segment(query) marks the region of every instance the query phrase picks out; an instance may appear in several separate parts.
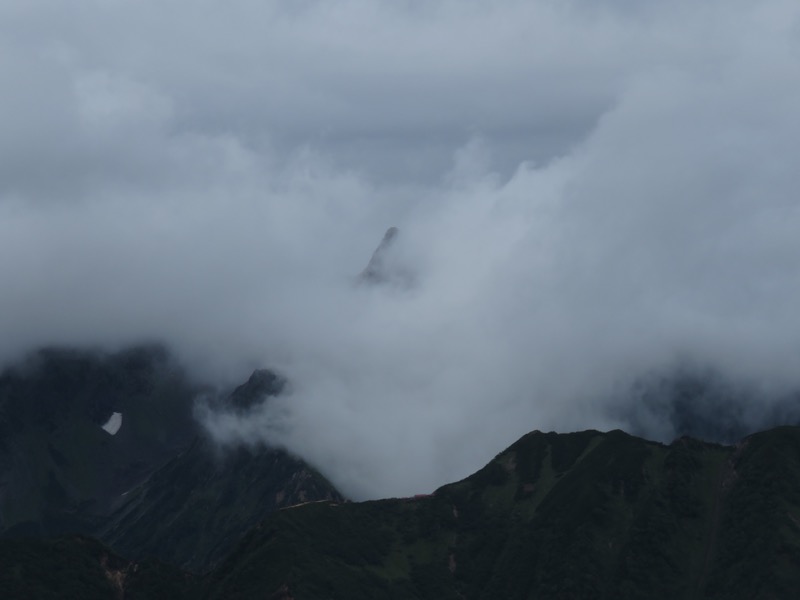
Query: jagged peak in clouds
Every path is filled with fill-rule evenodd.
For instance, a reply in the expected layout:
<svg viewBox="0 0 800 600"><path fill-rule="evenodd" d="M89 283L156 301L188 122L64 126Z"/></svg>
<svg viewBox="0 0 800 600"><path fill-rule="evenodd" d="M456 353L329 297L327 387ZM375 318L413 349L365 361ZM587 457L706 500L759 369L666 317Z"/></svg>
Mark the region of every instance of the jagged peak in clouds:
<svg viewBox="0 0 800 600"><path fill-rule="evenodd" d="M403 264L403 257L398 253L397 246L400 233L398 228L390 227L385 233L380 243L371 257L366 267L358 276L359 283L369 285L390 285L402 289L408 289L413 287L415 279L414 274L407 264Z"/></svg>

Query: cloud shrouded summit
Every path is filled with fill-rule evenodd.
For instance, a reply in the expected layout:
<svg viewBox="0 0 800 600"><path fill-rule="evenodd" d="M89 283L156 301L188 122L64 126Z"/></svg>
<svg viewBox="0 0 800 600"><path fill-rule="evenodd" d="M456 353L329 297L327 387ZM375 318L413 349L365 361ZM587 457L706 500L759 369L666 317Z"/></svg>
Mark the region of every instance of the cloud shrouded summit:
<svg viewBox="0 0 800 600"><path fill-rule="evenodd" d="M793 390L799 389L800 203L800 80L800 13L795 2L586 2L313 2L6 2L0 10L0 278L0 360L6 363L43 344L120 345L162 338L202 377L225 382L243 380L255 366L275 368L290 381L284 396L245 419L222 415L209 425L223 439L280 443L318 466L348 493L361 498L424 491L472 470L528 430L628 427L668 440L676 428L654 401L634 392L645 382L685 369L711 373L723 383L719 411L756 425L785 411ZM413 275L413 286L354 284L389 226L400 230L390 247L391 260Z"/></svg>

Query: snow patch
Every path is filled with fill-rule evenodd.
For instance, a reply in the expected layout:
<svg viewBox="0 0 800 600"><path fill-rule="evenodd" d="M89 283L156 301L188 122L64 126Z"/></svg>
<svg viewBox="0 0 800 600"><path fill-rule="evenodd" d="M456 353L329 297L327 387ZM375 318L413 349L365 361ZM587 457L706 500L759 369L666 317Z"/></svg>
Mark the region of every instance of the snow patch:
<svg viewBox="0 0 800 600"><path fill-rule="evenodd" d="M122 413L114 412L108 420L103 426L102 424L102 429L111 435L115 435L119 430L122 424Z"/></svg>

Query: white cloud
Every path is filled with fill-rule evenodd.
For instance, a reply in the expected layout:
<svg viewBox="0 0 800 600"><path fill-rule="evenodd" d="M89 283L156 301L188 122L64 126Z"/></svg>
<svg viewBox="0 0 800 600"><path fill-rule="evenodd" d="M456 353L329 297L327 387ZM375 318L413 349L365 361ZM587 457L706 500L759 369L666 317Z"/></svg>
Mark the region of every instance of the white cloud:
<svg viewBox="0 0 800 600"><path fill-rule="evenodd" d="M174 2L9 2L0 9L0 85L4 93L0 146L0 360L8 361L41 344L121 344L162 337L204 378L239 381L254 367L276 367L290 378L292 393L261 414L214 421L220 435L282 444L312 461L347 492L359 497L424 491L470 472L525 431L635 425L666 438L674 426L628 393L637 381L691 362L760 392L759 403L742 412L756 424L796 381L800 334L794 315L798 292L799 168L798 8L791 2L603 2L360 2ZM413 286L355 286L354 281L389 225L400 228L393 259L415 274Z"/></svg>

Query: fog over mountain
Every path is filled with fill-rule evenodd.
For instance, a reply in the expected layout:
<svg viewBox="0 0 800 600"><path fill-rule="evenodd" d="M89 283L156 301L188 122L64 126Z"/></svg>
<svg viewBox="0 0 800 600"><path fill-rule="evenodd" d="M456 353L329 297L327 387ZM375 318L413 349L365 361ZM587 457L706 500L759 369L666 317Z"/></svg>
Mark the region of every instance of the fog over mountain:
<svg viewBox="0 0 800 600"><path fill-rule="evenodd" d="M0 6L0 363L7 364L41 345L120 346L163 339L199 379L221 384L241 383L255 367L271 367L289 380L285 395L246 416L203 413L220 440L281 444L314 464L344 492L358 498L425 492L473 471L526 431L624 428L665 440L681 431L681 415L658 399L674 375L714 383L680 410L758 427L773 421L799 421L800 299L800 6L791 0L671 2L586 1L267 1L73 2L9 0ZM360 285L358 278L389 227L399 229L382 255L403 278Z"/></svg>

